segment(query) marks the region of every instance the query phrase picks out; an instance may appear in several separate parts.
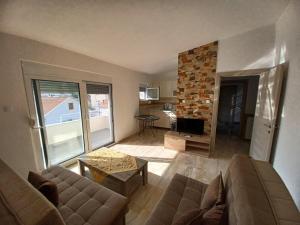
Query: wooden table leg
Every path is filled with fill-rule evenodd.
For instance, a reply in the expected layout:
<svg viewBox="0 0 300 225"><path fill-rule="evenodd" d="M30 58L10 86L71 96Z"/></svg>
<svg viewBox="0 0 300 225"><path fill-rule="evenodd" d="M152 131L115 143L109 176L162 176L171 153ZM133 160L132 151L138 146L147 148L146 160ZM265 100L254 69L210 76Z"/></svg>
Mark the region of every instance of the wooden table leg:
<svg viewBox="0 0 300 225"><path fill-rule="evenodd" d="M142 124L141 120L137 120L139 121L139 130L138 135L140 136L142 132L143 128L143 124Z"/></svg>
<svg viewBox="0 0 300 225"><path fill-rule="evenodd" d="M80 175L82 176L85 176L85 169L83 164L79 159L78 162L79 167L80 171Z"/></svg>
<svg viewBox="0 0 300 225"><path fill-rule="evenodd" d="M122 182L122 194L127 197L128 197L128 193L126 192L128 192L127 183L128 182Z"/></svg>
<svg viewBox="0 0 300 225"><path fill-rule="evenodd" d="M143 185L149 184L148 183L148 164L146 163L143 167L142 171Z"/></svg>
<svg viewBox="0 0 300 225"><path fill-rule="evenodd" d="M154 121L152 120L150 120L149 125L150 123L150 128L153 136L155 136L154 129Z"/></svg>

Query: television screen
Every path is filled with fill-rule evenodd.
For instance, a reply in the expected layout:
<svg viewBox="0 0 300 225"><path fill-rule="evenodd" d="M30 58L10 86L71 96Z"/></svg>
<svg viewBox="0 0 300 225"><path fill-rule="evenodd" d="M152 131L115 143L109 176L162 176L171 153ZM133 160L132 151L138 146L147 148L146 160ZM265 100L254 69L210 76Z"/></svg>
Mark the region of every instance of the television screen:
<svg viewBox="0 0 300 225"><path fill-rule="evenodd" d="M200 119L181 118L177 118L177 132L181 132L195 134L201 135L203 134L204 126L204 120Z"/></svg>

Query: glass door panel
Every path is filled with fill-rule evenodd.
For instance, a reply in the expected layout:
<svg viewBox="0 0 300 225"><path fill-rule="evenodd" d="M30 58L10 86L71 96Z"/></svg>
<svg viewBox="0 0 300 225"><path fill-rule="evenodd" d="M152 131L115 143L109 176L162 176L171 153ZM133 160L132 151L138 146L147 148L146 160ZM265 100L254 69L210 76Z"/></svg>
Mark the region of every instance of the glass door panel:
<svg viewBox="0 0 300 225"><path fill-rule="evenodd" d="M39 124L41 131L42 142L46 164L48 166L54 165L70 159L84 152L84 145L82 123L81 109L79 87L79 83L53 81L37 80L33 80L33 87L34 91L36 108L39 119Z"/></svg>
<svg viewBox="0 0 300 225"><path fill-rule="evenodd" d="M92 149L96 149L102 146L104 146L114 142L113 127L112 117L111 84L92 84L88 83L86 86L87 92L88 104L89 126L90 133L89 138Z"/></svg>

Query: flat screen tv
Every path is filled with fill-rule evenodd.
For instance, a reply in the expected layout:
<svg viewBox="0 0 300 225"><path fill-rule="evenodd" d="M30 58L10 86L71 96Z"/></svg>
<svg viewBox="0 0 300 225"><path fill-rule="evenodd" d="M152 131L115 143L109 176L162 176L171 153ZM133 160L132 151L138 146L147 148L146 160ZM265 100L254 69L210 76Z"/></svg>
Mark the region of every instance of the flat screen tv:
<svg viewBox="0 0 300 225"><path fill-rule="evenodd" d="M177 132L180 132L193 134L202 135L204 130L204 120L200 119L182 118L177 118Z"/></svg>

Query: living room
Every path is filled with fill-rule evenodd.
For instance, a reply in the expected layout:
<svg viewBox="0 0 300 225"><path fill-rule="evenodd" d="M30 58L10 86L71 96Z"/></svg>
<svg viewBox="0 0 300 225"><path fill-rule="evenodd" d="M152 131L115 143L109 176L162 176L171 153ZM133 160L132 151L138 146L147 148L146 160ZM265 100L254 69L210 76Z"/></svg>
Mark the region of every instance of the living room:
<svg viewBox="0 0 300 225"><path fill-rule="evenodd" d="M0 2L1 131L0 170L1 213L0 224L55 224L115 224L201 224L222 224L214 218L222 213L229 224L286 224L300 224L299 213L300 206L299 143L298 130L300 126L299 112L300 30L300 4L298 0L206 1L83 1L4 1ZM26 180L35 176L44 178L56 192L56 201L54 205ZM217 205L217 200L208 208L202 209L203 200L216 180L224 184L224 202ZM237 89L243 85L243 104L237 107ZM250 80L256 77L259 81L253 94ZM230 87L228 92L233 93L226 104L224 87ZM34 198L39 204L29 204ZM209 220L208 213L212 213L213 221ZM107 164L107 157L115 164ZM250 104L247 99L251 98L255 101ZM25 201L16 201L23 196ZM259 175L253 178L253 171ZM231 109L225 109L231 103Z"/></svg>

